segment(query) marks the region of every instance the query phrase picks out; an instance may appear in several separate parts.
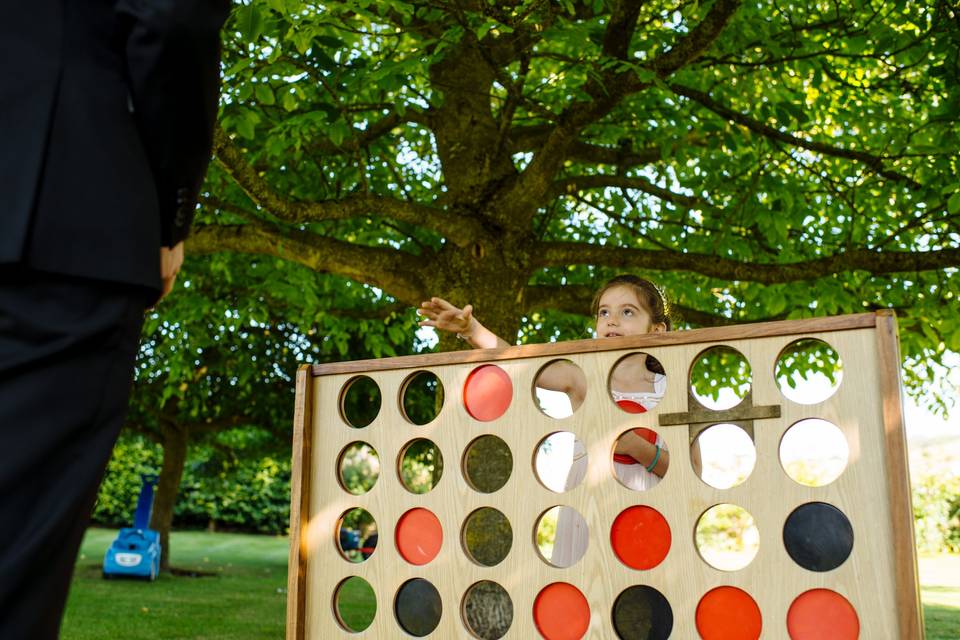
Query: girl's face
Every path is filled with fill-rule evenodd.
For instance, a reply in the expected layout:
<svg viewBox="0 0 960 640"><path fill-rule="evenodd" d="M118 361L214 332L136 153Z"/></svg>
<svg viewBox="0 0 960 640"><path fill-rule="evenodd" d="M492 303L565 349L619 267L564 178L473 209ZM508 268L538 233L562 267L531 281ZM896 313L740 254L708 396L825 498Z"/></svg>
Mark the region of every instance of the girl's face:
<svg viewBox="0 0 960 640"><path fill-rule="evenodd" d="M596 323L596 330L598 338L635 335L666 331L665 323L652 323L650 312L641 303L633 288L626 286L614 286L604 292L599 301Z"/></svg>

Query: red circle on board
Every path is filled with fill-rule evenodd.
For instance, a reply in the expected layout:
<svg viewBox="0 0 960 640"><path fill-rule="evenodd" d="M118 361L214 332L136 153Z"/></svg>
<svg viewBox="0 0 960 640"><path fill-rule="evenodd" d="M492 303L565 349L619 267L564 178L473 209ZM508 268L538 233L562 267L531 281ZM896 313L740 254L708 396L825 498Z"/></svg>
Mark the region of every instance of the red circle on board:
<svg viewBox="0 0 960 640"><path fill-rule="evenodd" d="M756 640L761 636L762 620L760 609L752 597L741 589L730 586L723 586L711 590L701 598L696 610L696 627L703 640Z"/></svg>
<svg viewBox="0 0 960 640"><path fill-rule="evenodd" d="M787 627L791 640L856 640L859 636L860 625L856 611L847 599L832 590L824 589L812 589L798 596L790 606L787 616Z"/></svg>
<svg viewBox="0 0 960 640"><path fill-rule="evenodd" d="M633 414L645 413L647 410L643 405L631 400L619 400L615 403L624 411Z"/></svg>
<svg viewBox="0 0 960 640"><path fill-rule="evenodd" d="M463 399L466 409L471 416L480 421L491 421L501 417L510 405L512 398L513 388L509 375L502 369L495 365L483 365L473 370L467 377L464 388Z"/></svg>
<svg viewBox="0 0 960 640"><path fill-rule="evenodd" d="M437 517L429 510L422 508L415 508L408 511L401 516L397 524L395 538L398 550L402 557L410 563L416 565L423 565L428 563L436 557L442 545L443 534L441 525Z"/></svg>
<svg viewBox="0 0 960 640"><path fill-rule="evenodd" d="M581 592L575 586L562 582L555 582L543 588L537 596L533 608L534 620L539 632L547 640L580 640L587 632L590 620L590 611L588 602Z"/></svg>
<svg viewBox="0 0 960 640"><path fill-rule="evenodd" d="M629 567L640 570L652 569L661 563L666 556L671 546L671 531L666 519L656 510L645 505L628 507L618 515L611 528L611 543L614 551L620 560Z"/></svg>

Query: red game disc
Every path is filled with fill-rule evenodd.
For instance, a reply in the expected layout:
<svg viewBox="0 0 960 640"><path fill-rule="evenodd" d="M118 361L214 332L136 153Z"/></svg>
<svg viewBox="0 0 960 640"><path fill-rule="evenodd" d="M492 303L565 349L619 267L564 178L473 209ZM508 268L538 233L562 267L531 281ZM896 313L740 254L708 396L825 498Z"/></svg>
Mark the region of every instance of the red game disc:
<svg viewBox="0 0 960 640"><path fill-rule="evenodd" d="M441 525L437 517L429 510L422 508L415 508L408 511L401 516L397 524L395 537L398 550L403 558L414 565L423 565L428 563L436 557L442 545L443 534Z"/></svg>
<svg viewBox="0 0 960 640"><path fill-rule="evenodd" d="M534 603L533 611L535 623L539 631L546 640L580 640L587 632L590 620L590 611L588 602L581 592L574 586L563 582L557 582L549 585L540 591Z"/></svg>
<svg viewBox="0 0 960 640"><path fill-rule="evenodd" d="M510 405L513 391L512 385L509 375L500 367L493 365L484 365L475 369L468 375L464 388L463 399L466 409L471 416L480 421L491 421L500 418Z"/></svg>
<svg viewBox="0 0 960 640"><path fill-rule="evenodd" d="M647 506L634 506L626 509L617 516L611 528L611 543L615 553L622 562L632 568L642 570L652 569L661 563L666 556L671 546L671 531L666 519L656 510Z"/></svg>
<svg viewBox="0 0 960 640"><path fill-rule="evenodd" d="M752 597L741 589L730 586L722 586L709 591L700 601L696 610L696 627L703 640L756 640L760 637L762 622L760 609Z"/></svg>
<svg viewBox="0 0 960 640"><path fill-rule="evenodd" d="M824 589L814 589L805 592L795 599L788 610L787 621L788 632L792 640L856 640L859 636L860 625L856 611L847 599L832 590Z"/></svg>

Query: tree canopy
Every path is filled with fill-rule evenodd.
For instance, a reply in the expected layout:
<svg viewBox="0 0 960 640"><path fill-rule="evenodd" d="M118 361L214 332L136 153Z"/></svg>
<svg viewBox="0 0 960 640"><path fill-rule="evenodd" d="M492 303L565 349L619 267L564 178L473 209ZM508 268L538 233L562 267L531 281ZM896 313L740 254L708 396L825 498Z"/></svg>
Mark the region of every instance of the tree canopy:
<svg viewBox="0 0 960 640"><path fill-rule="evenodd" d="M371 318L437 294L461 305L471 302L484 323L509 340L533 341L589 336L591 292L609 276L626 270L663 284L687 327L896 308L909 381L914 391L928 388L946 350L960 350L957 267L960 263L960 123L960 29L957 11L946 2L670 0L340 1L252 0L236 7L224 33L224 86L212 168L188 253L238 252L263 265L276 258L298 264L322 283L355 281L354 293ZM283 294L290 308L301 286Z"/></svg>

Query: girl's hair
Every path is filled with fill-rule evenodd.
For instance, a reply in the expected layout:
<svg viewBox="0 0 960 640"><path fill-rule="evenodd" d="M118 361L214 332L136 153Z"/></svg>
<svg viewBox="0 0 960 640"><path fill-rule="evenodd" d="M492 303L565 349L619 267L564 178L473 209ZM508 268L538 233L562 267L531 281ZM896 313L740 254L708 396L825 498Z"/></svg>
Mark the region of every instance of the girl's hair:
<svg viewBox="0 0 960 640"><path fill-rule="evenodd" d="M648 280L629 274L622 274L611 279L598 290L593 299L591 307L593 317L597 315L601 296L609 289L620 286L625 286L633 290L641 303L649 314L653 324L663 323L668 331L672 328L671 314L664 295L660 288Z"/></svg>

